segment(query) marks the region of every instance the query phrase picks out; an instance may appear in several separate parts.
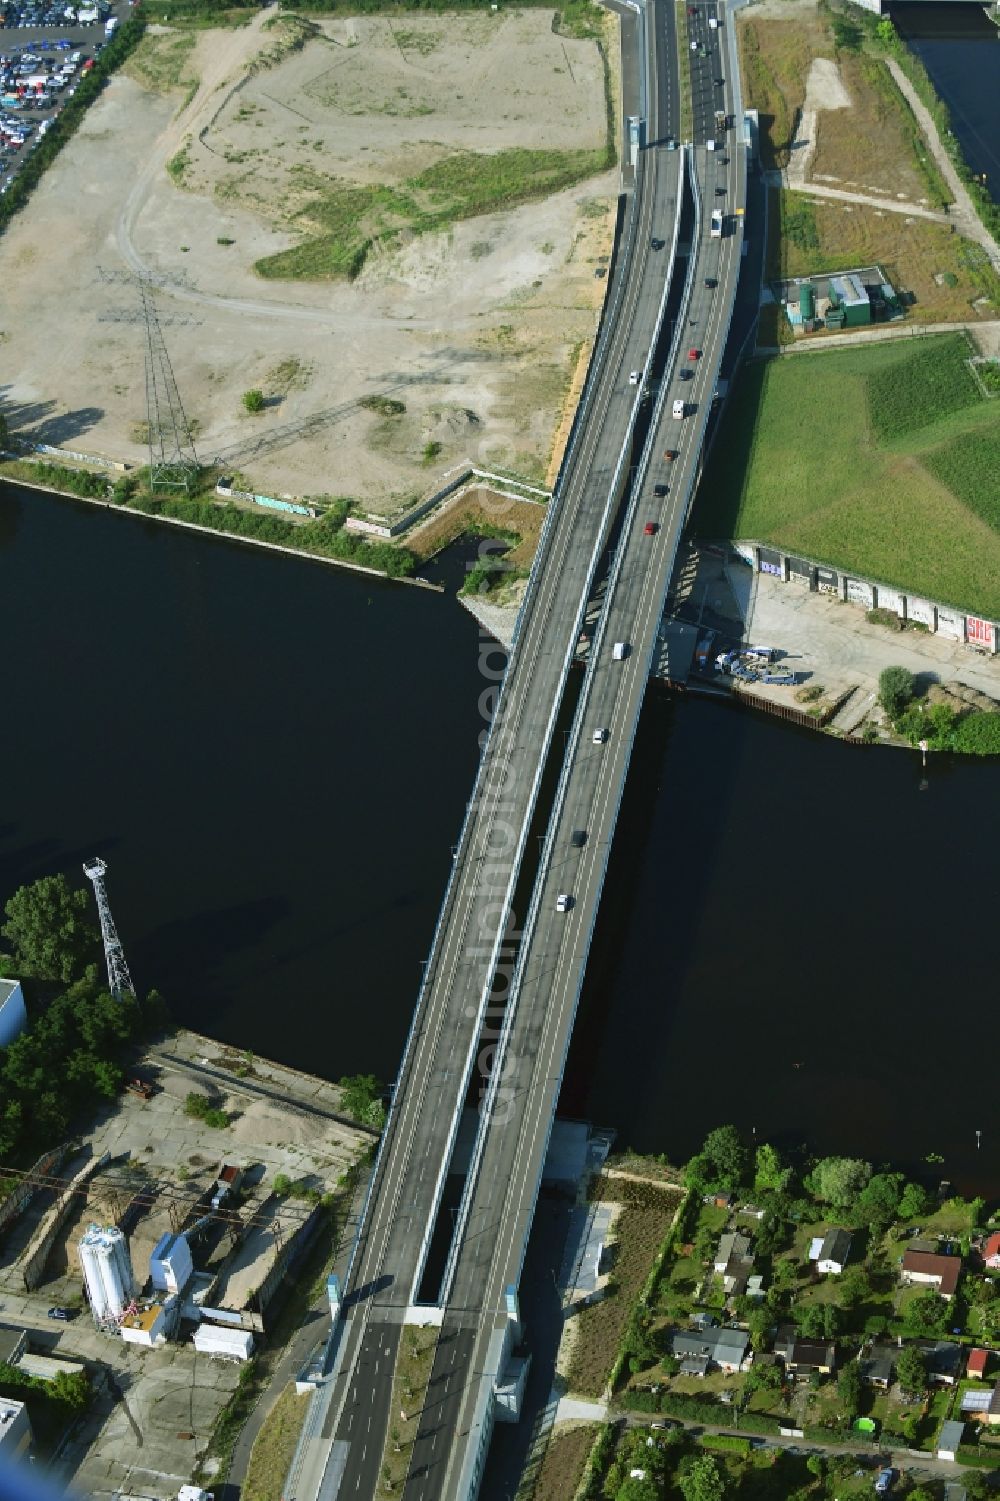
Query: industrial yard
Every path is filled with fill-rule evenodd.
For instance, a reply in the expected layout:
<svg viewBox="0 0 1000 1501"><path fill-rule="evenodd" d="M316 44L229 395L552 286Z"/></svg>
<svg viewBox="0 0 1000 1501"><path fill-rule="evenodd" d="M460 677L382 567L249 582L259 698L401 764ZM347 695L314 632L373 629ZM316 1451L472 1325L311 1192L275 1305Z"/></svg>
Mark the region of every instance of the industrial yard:
<svg viewBox="0 0 1000 1501"><path fill-rule="evenodd" d="M93 1377L98 1400L62 1458L67 1478L88 1493L135 1490L167 1501L198 1471L220 1412L237 1384L241 1365L265 1343L283 1292L325 1215L318 1201L336 1191L373 1141L373 1133L343 1118L338 1087L184 1032L151 1049L139 1064L130 1088L50 1170L50 1187L40 1190L0 1236L0 1296L4 1326L27 1330L29 1351L60 1361L81 1361Z"/></svg>
<svg viewBox="0 0 1000 1501"><path fill-rule="evenodd" d="M163 333L200 457L250 478L250 487L284 495L346 495L389 515L434 488L435 477L464 458L544 478L571 381L594 330L605 283L596 273L610 250L618 169L608 172L604 62L595 38L557 34L548 10L456 17L411 15L403 29L375 16L310 23L307 37L268 29L276 14L265 9L245 28L203 32L169 64L171 35L153 34L102 96L0 243L5 296L0 331L12 380L4 396L12 429L76 451L139 464L145 460L144 332L132 273L152 275ZM263 391L264 411L250 417L240 399L247 387Z"/></svg>

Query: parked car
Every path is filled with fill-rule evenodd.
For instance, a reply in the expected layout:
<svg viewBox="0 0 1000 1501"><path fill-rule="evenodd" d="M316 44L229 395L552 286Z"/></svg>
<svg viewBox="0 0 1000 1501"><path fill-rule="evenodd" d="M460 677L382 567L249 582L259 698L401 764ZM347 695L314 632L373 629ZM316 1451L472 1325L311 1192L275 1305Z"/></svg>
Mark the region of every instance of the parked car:
<svg viewBox="0 0 1000 1501"><path fill-rule="evenodd" d="M47 1316L49 1319L68 1322L72 1318L70 1311L63 1307L56 1306L48 1309Z"/></svg>

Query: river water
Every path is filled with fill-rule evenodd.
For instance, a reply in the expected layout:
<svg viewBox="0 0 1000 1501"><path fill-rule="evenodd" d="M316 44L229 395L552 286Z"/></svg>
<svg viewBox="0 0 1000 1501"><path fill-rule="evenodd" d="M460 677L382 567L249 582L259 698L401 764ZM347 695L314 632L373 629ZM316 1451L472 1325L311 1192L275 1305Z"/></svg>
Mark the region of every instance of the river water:
<svg viewBox="0 0 1000 1501"><path fill-rule="evenodd" d="M890 6L891 19L914 52L920 57L940 98L947 104L955 133L971 171L978 176L985 173L992 198L1000 205L1000 29L987 18L981 5L925 2Z"/></svg>
<svg viewBox="0 0 1000 1501"><path fill-rule="evenodd" d="M100 853L109 863L109 895L136 984L161 989L181 1023L327 1077L365 1070L393 1078L477 761L483 687L477 626L450 597L364 578L17 488L0 486L0 606L5 652L0 901L18 885ZM989 1070L1000 1040L992 932L1000 885L996 853L1000 765L932 760L924 791L915 754L853 748L715 703L671 700L652 690L646 705L571 1059L563 1110L617 1127L622 1143L683 1158L721 1120L787 1143L915 1161L940 1152L943 1176L1000 1189L999 1132Z"/></svg>

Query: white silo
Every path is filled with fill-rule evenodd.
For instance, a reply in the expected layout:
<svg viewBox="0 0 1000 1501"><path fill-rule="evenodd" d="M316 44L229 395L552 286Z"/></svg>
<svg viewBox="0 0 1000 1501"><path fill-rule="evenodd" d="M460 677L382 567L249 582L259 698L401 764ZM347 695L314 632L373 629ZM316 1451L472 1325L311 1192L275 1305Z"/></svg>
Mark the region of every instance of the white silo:
<svg viewBox="0 0 1000 1501"><path fill-rule="evenodd" d="M81 1240L79 1248L88 1297L94 1317L101 1322L119 1320L124 1310L134 1297L134 1279L126 1240L121 1230L113 1227L103 1228L91 1224Z"/></svg>

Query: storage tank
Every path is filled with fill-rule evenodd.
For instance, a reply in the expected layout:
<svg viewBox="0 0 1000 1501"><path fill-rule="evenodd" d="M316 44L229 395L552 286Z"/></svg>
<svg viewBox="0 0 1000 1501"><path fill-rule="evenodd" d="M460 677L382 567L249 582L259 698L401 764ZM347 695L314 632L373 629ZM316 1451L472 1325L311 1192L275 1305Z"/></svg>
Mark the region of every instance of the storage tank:
<svg viewBox="0 0 1000 1501"><path fill-rule="evenodd" d="M99 1321L118 1320L134 1295L134 1279L126 1240L121 1230L114 1227L102 1228L92 1224L88 1228L79 1245L80 1259L92 1313Z"/></svg>
<svg viewBox="0 0 1000 1501"><path fill-rule="evenodd" d="M803 283L799 290L799 301L800 313L803 320L812 319L815 315L815 291L811 283Z"/></svg>

